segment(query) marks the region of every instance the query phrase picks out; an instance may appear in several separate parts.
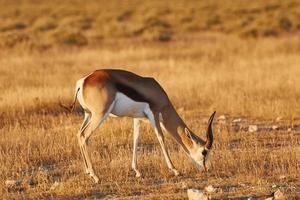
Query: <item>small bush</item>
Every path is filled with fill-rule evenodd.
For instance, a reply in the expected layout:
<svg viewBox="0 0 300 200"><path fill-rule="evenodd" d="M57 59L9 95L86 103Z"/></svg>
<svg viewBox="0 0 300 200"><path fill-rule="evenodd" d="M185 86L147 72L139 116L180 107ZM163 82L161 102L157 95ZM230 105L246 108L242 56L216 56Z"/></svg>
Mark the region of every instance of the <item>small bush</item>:
<svg viewBox="0 0 300 200"><path fill-rule="evenodd" d="M259 36L259 31L255 28L249 28L251 29L244 30L241 34L242 37L251 37L255 38Z"/></svg>
<svg viewBox="0 0 300 200"><path fill-rule="evenodd" d="M278 31L277 30L273 28L274 29L271 28L269 28L263 31L263 36L268 36L266 37L273 36L278 36Z"/></svg>
<svg viewBox="0 0 300 200"><path fill-rule="evenodd" d="M150 18L149 18L145 21L145 25L148 27L158 27L165 28L169 28L172 26L167 22L158 18L152 17Z"/></svg>
<svg viewBox="0 0 300 200"><path fill-rule="evenodd" d="M18 22L14 24L14 29L19 30L25 29L27 26L26 24L21 22Z"/></svg>
<svg viewBox="0 0 300 200"><path fill-rule="evenodd" d="M242 27L247 27L248 26L253 22L255 18L252 16L248 16L247 18L241 21L240 26L240 27L244 28Z"/></svg>
<svg viewBox="0 0 300 200"><path fill-rule="evenodd" d="M207 27L209 28L213 26L217 25L221 23L220 17L216 15L217 16L214 16L208 19L206 22Z"/></svg>
<svg viewBox="0 0 300 200"><path fill-rule="evenodd" d="M280 18L279 23L280 28L286 31L288 31L292 28L292 24L291 20L285 17L281 17L283 18Z"/></svg>
<svg viewBox="0 0 300 200"><path fill-rule="evenodd" d="M172 37L171 33L164 32L164 33L159 34L158 39L158 41L162 42L166 42L171 41Z"/></svg>
<svg viewBox="0 0 300 200"><path fill-rule="evenodd" d="M10 23L2 27L0 30L4 32L7 31L22 30L26 28L27 26L25 23L21 22L13 22L11 23Z"/></svg>
<svg viewBox="0 0 300 200"><path fill-rule="evenodd" d="M131 16L132 16L133 12L132 10L128 10L124 12L120 15L118 16L117 17L117 21L121 22L124 21L128 20Z"/></svg>
<svg viewBox="0 0 300 200"><path fill-rule="evenodd" d="M38 30L39 31L46 31L54 29L58 26L57 25L53 19L49 18L42 18L38 20L37 20L34 25L34 29Z"/></svg>
<svg viewBox="0 0 300 200"><path fill-rule="evenodd" d="M23 33L19 33L16 32L12 33L11 33L3 35L0 39L0 45L12 47L16 45L22 43L27 42L31 39L30 38L27 34Z"/></svg>
<svg viewBox="0 0 300 200"><path fill-rule="evenodd" d="M179 21L182 23L189 23L193 21L193 18L191 17L184 17Z"/></svg>
<svg viewBox="0 0 300 200"><path fill-rule="evenodd" d="M87 39L82 33L78 32L70 32L66 31L68 32L64 32L56 33L55 36L57 41L62 44L73 45L81 46L89 44L88 43Z"/></svg>
<svg viewBox="0 0 300 200"><path fill-rule="evenodd" d="M92 28L92 24L93 20L94 19L86 17L79 20L79 25L81 30L87 30Z"/></svg>

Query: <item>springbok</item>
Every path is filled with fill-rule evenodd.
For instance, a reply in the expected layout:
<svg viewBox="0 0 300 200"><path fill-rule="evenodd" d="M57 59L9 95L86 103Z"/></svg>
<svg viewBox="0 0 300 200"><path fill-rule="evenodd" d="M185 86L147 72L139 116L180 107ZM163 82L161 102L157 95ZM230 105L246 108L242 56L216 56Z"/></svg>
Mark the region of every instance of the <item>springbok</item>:
<svg viewBox="0 0 300 200"><path fill-rule="evenodd" d="M75 91L75 96L72 104L69 109L73 110L77 99L84 110L84 119L77 136L84 163L85 170L94 180L96 184L100 179L95 175L93 167L87 151L87 141L98 126L110 115L121 117L125 116L133 118L134 129L133 134L133 146L132 169L136 172L136 177L140 177L141 175L137 168L137 149L139 134L140 122L142 118L147 118L154 129L168 167L177 176L179 173L175 168L170 158L165 146L162 128L170 133L170 134L201 171L207 171L206 161L213 143L213 138L212 123L214 118L215 112L209 118L206 136L208 138L204 141L191 131L180 117L173 106L164 90L154 78L140 76L128 71L113 69L102 69L95 71L89 75L77 81Z"/></svg>

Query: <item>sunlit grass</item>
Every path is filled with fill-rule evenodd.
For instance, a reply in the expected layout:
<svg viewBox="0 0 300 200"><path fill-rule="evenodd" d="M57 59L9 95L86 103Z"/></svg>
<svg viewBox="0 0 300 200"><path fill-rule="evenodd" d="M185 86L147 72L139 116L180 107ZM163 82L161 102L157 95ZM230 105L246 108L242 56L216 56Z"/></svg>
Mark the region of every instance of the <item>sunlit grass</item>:
<svg viewBox="0 0 300 200"><path fill-rule="evenodd" d="M253 121L273 121L280 116L286 125L297 125L299 112L299 75L298 60L300 39L295 37L276 39L241 40L237 37L214 34L188 35L168 44L152 43L143 43L139 40L127 40L104 43L102 47L62 48L55 48L45 51L22 49L5 49L1 50L0 71L0 106L1 112L0 119L0 175L1 195L5 198L24 198L63 197L68 198L93 197L100 195L111 195L115 197L128 198L136 197L148 199L186 199L186 187L202 188L210 183L223 190L212 195L217 198L232 197L242 197L256 195L264 197L269 195L275 190L271 185L276 184L288 195L297 197L299 181L299 134L291 132L259 133L231 132L221 127L219 123L215 123L215 142L211 157L211 171L207 174L199 173L192 163L172 140L167 135L167 145L175 165L183 175L174 178L167 168L156 138L148 124L143 125L138 155L138 165L144 177L136 180L130 167L132 146L132 119L108 119L96 132L90 140L89 151L100 181L99 185L94 185L89 177L84 174L82 161L75 136L83 118L79 108L71 115L58 106L60 101L67 103L73 99L75 81L98 68L123 68L142 75L155 77L165 89L181 115L192 129L203 137L206 127L207 117L216 109L219 115L224 114L235 117L243 117ZM4 185L6 179L20 179L24 181L19 188L9 189ZM228 185L238 185L236 190L226 189ZM60 184L56 188L51 188L56 181Z"/></svg>
<svg viewBox="0 0 300 200"><path fill-rule="evenodd" d="M215 0L211 1L197 1L193 0L189 1L179 0L175 1L171 4L167 1L140 1L134 0L121 2L116 0L109 1L109 2L101 0L95 1L70 0L62 1L49 1L43 0L38 2L30 0L20 2L19 1L0 1L0 15L1 19L0 30L0 46L11 47L20 45L43 49L58 45L73 45L77 46L98 44L105 40L109 40L117 38L138 38L148 41L160 41L164 42L171 41L181 36L189 33L206 32L218 32L236 35L247 38L266 37L277 37L299 32L300 22L300 3L296 0L288 0L252 1L248 0L222 1Z"/></svg>

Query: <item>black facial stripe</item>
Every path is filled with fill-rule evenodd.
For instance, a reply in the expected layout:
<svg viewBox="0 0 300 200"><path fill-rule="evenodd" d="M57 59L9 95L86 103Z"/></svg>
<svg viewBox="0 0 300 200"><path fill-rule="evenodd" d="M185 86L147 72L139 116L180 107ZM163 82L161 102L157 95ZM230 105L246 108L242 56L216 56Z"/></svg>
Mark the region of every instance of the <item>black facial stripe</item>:
<svg viewBox="0 0 300 200"><path fill-rule="evenodd" d="M205 156L206 156L208 152L207 151L205 148L202 152L202 155Z"/></svg>
<svg viewBox="0 0 300 200"><path fill-rule="evenodd" d="M132 88L120 83L116 83L115 85L118 91L124 94L135 101L140 102L145 102L149 103L147 99L135 90Z"/></svg>

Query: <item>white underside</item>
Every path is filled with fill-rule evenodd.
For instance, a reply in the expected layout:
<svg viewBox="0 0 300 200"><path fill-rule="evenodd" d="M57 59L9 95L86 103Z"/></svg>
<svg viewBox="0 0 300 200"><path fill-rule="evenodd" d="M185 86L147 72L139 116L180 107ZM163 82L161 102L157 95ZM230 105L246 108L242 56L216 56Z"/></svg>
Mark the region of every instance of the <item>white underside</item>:
<svg viewBox="0 0 300 200"><path fill-rule="evenodd" d="M150 108L148 103L144 102L138 102L133 100L127 96L122 93L118 92L117 91L114 102L114 106L112 110L110 115L113 116L123 117L142 118L146 117L147 112L149 112Z"/></svg>
<svg viewBox="0 0 300 200"><path fill-rule="evenodd" d="M109 113L106 113L110 115L108 116L117 117L123 117L142 118L146 118L149 113L153 114L148 103L144 102L139 102L135 101L124 94L120 92L116 92L115 98L111 106L113 106ZM84 101L82 91L82 87L84 80L86 77L83 78L77 81L76 85L75 94L78 88L79 89L80 89L78 93L77 98L84 110L88 110L88 108Z"/></svg>

